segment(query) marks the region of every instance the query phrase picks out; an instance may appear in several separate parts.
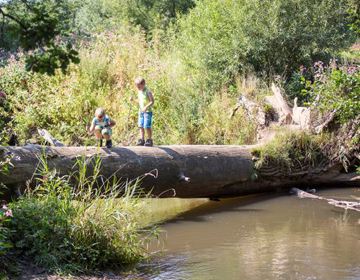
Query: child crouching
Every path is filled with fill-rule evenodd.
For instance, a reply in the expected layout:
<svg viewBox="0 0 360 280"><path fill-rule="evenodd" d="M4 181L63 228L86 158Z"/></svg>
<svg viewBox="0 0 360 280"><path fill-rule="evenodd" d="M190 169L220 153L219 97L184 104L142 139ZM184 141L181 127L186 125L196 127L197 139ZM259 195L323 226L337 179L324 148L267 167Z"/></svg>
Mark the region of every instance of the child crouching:
<svg viewBox="0 0 360 280"><path fill-rule="evenodd" d="M107 140L106 141L106 145L107 149L112 147L112 142L111 138L112 132L112 127L115 126L116 122L112 120L111 120L109 116L105 114L105 110L102 108L97 108L95 112L95 116L92 121L91 125L89 129L89 133L94 133L97 143L101 148L103 144L103 139Z"/></svg>

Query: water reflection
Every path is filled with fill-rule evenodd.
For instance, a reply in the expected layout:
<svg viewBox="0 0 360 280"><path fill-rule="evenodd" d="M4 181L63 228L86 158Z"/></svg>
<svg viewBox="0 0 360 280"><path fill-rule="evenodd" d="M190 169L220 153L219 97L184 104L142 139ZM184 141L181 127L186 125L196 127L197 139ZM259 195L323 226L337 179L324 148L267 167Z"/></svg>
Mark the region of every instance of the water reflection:
<svg viewBox="0 0 360 280"><path fill-rule="evenodd" d="M274 198L264 197L260 201L248 200L232 200L225 203L212 204L182 216L164 225L165 234L161 245L153 245L153 250L157 250L163 246L166 250L164 256L160 257L156 265L141 268L143 272L138 276L148 279L285 279L360 279L360 236L359 213L335 209L326 203L288 196ZM321 192L322 195L335 196L339 195L349 197L355 194L356 189L340 189Z"/></svg>

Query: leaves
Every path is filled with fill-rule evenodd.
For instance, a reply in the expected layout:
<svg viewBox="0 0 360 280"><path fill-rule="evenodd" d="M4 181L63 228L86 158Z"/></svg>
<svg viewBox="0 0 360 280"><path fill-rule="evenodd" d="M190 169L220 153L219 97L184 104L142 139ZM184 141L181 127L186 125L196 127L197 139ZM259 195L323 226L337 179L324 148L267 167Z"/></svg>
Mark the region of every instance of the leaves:
<svg viewBox="0 0 360 280"><path fill-rule="evenodd" d="M73 30L74 4L72 0L47 0L41 1L19 0L11 0L0 5L0 12L2 12L3 18L7 25L8 29L12 30L14 39L18 41L18 46L24 49L28 54L26 61L26 70L54 75L56 69L60 69L64 72L67 68L70 62L77 63L79 62L77 51L73 48L71 35Z"/></svg>

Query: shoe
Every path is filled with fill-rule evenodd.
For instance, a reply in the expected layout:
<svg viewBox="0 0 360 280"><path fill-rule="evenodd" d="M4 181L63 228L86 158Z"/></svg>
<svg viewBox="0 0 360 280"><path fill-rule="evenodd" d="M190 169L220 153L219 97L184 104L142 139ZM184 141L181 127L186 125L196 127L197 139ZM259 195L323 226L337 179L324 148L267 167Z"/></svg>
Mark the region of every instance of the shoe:
<svg viewBox="0 0 360 280"><path fill-rule="evenodd" d="M112 140L110 139L111 140L107 140L106 143L106 147L108 148L112 148Z"/></svg>
<svg viewBox="0 0 360 280"><path fill-rule="evenodd" d="M152 139L147 139L144 145L145 146L149 146L149 147L153 146L153 142Z"/></svg>
<svg viewBox="0 0 360 280"><path fill-rule="evenodd" d="M144 146L145 142L143 139L139 139L136 144L138 146Z"/></svg>
<svg viewBox="0 0 360 280"><path fill-rule="evenodd" d="M102 147L103 145L103 140L101 139L97 139L96 144L98 147Z"/></svg>

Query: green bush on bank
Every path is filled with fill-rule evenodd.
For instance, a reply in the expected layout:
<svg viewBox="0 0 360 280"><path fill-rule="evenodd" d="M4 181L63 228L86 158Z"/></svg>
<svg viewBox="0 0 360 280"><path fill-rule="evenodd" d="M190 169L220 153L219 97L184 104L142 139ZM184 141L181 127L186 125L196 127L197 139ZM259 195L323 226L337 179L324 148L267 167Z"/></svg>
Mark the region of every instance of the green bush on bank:
<svg viewBox="0 0 360 280"><path fill-rule="evenodd" d="M58 273L81 272L92 270L108 268L124 268L128 265L136 263L146 257L144 246L147 238L143 237L146 231L149 239L152 235L152 230L144 231L139 223L142 211L135 186L125 185L118 185L115 179L101 185L97 184L100 162L94 158L95 170L92 176L88 176L85 161L79 162L79 172L76 176L78 182L77 186L71 186L69 177L58 178L54 170L48 170L47 166L43 165L39 183L34 190L28 190L19 200L12 202L9 206L13 211L13 216L8 226L12 233L11 238L15 249L20 255L30 257L37 265ZM123 198L118 198L120 193L124 194Z"/></svg>
<svg viewBox="0 0 360 280"><path fill-rule="evenodd" d="M329 73L325 74L312 85L312 96L319 99L317 108L324 112L332 111L336 111L337 119L342 123L347 123L354 120L360 116L360 71L357 66L352 66L350 67L337 70L333 70Z"/></svg>
<svg viewBox="0 0 360 280"><path fill-rule="evenodd" d="M198 2L188 15L179 20L179 31L177 45L183 58L200 86L204 87L217 88L223 84L229 82L240 72L246 72L249 68L260 74L271 75L275 74L287 77L302 64L311 65L313 61L321 59L328 60L335 51L348 46L355 40L355 36L349 31L348 20L349 1L336 1L332 0L312 1L294 0L288 1L278 0L274 1L252 0L233 1L229 0L207 0Z"/></svg>
<svg viewBox="0 0 360 280"><path fill-rule="evenodd" d="M322 149L329 139L328 135L312 135L306 132L290 132L278 133L274 139L274 140L258 148L253 149L252 154L257 158L255 166L258 169L268 166L275 166L284 173L290 173L295 168L301 169L315 166L327 158Z"/></svg>

